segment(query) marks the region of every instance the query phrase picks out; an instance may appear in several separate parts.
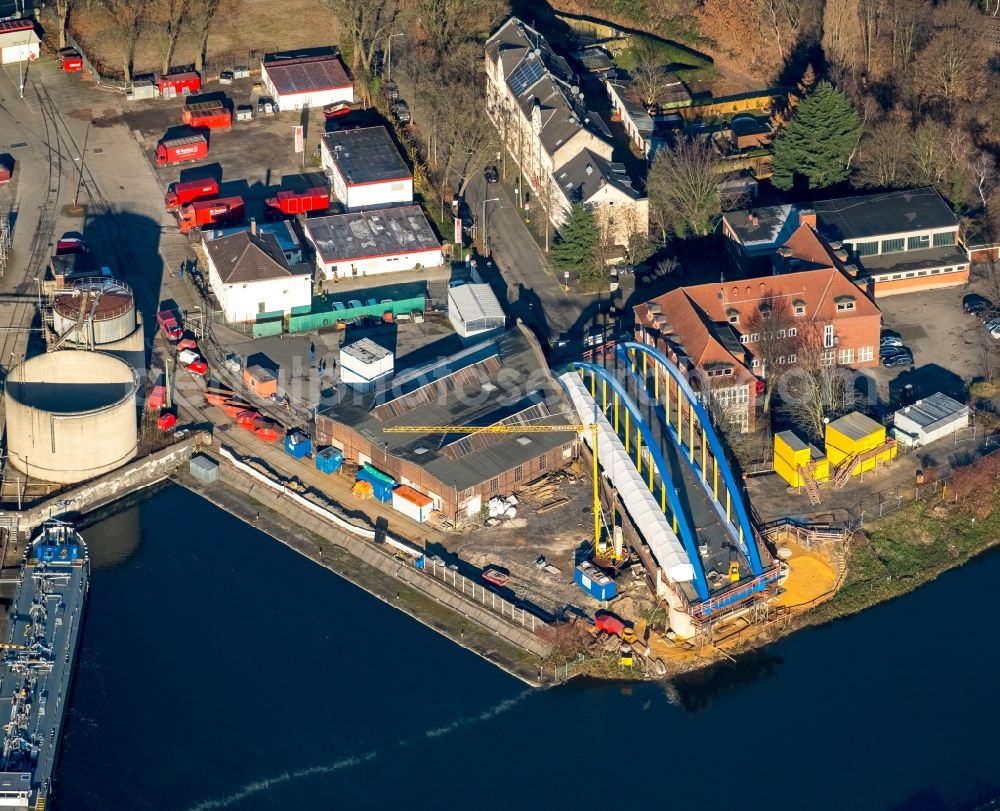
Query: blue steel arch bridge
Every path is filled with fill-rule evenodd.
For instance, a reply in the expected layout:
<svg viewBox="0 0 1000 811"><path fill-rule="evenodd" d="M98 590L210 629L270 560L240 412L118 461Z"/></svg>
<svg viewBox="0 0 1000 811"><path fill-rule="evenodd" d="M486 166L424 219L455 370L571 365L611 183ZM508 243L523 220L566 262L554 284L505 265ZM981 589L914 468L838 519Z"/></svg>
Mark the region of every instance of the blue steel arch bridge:
<svg viewBox="0 0 1000 811"><path fill-rule="evenodd" d="M599 362L578 361L560 379L584 424L599 421L598 457L605 474L612 481L620 496L631 493L635 510L643 516L631 515L658 565L659 584L682 598L695 624L713 621L747 607L770 593L779 576L779 567L772 559L754 525L707 409L682 372L657 348L634 342L624 342L601 354ZM642 494L636 492L635 483L641 479ZM626 456L629 468L623 471Z"/></svg>

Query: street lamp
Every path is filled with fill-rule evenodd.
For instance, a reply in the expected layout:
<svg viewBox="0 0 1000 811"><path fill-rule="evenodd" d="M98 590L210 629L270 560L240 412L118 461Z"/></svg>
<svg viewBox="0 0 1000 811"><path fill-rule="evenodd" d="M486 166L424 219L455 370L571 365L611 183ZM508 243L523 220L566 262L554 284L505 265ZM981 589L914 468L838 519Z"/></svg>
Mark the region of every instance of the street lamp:
<svg viewBox="0 0 1000 811"><path fill-rule="evenodd" d="M482 235L484 251L487 256L490 256L488 230L486 220L486 207L489 202L500 202L500 198L489 198L482 201L482 217L481 219L483 231Z"/></svg>
<svg viewBox="0 0 1000 811"><path fill-rule="evenodd" d="M40 277L34 277L34 281L37 287L38 301L38 306L40 315L42 311L42 297Z"/></svg>
<svg viewBox="0 0 1000 811"><path fill-rule="evenodd" d="M392 42L393 37L402 37L405 35L401 33L388 34L387 54L386 57L387 62L386 73L386 81L391 81Z"/></svg>

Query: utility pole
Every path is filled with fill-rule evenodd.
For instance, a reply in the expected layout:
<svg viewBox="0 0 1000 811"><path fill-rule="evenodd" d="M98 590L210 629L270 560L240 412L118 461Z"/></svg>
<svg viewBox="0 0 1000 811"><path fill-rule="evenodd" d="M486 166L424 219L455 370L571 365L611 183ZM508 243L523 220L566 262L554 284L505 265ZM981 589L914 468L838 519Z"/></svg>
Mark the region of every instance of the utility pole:
<svg viewBox="0 0 1000 811"><path fill-rule="evenodd" d="M78 183L74 198L74 210L79 208L78 198L82 187L85 164L85 157L87 145L89 138L90 124L88 124L83 145L82 150L78 159L79 163L78 172Z"/></svg>

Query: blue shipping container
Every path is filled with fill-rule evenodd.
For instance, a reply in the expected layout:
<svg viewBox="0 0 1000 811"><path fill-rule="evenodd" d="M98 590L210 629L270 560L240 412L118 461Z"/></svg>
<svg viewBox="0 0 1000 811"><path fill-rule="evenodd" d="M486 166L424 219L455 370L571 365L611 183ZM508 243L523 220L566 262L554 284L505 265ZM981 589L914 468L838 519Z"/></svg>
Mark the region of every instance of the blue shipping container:
<svg viewBox="0 0 1000 811"><path fill-rule="evenodd" d="M374 498L384 503L389 503L392 499L392 492L396 485L396 481L391 477L368 464L364 464L358 471L356 477L357 481L367 481L372 485Z"/></svg>
<svg viewBox="0 0 1000 811"><path fill-rule="evenodd" d="M296 459L301 459L308 455L311 451L311 440L303 434L298 432L290 432L285 439L285 451Z"/></svg>
<svg viewBox="0 0 1000 811"><path fill-rule="evenodd" d="M340 468L343 462L343 455L342 451L334 447L330 446L318 452L315 458L315 465L316 469L325 474L333 474Z"/></svg>
<svg viewBox="0 0 1000 811"><path fill-rule="evenodd" d="M587 562L575 568L574 581L582 590L595 599L603 602L614 598L618 592L615 582L597 568Z"/></svg>

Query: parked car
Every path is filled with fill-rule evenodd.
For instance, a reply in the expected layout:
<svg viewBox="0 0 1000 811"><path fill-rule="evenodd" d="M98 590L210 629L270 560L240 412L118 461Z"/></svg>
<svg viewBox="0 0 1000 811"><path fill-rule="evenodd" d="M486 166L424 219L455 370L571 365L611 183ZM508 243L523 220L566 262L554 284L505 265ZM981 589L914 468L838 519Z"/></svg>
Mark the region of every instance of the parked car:
<svg viewBox="0 0 1000 811"><path fill-rule="evenodd" d="M487 166L484 171L484 176L487 182L491 184L499 182L499 177L498 172L495 166Z"/></svg>
<svg viewBox="0 0 1000 811"><path fill-rule="evenodd" d="M399 97L398 89L396 83L390 80L385 82L382 86L383 91L387 99L392 102L398 101Z"/></svg>
<svg viewBox="0 0 1000 811"><path fill-rule="evenodd" d="M233 80L233 72L230 70L226 70L221 73L219 79L220 84L227 85L232 84Z"/></svg>
<svg viewBox="0 0 1000 811"><path fill-rule="evenodd" d="M987 330L991 331L1000 325L1000 317L995 317L984 323L984 325Z"/></svg>
<svg viewBox="0 0 1000 811"><path fill-rule="evenodd" d="M891 368L901 366L909 366L913 364L913 356L909 349L902 347L892 354L881 358L882 365L887 368Z"/></svg>
<svg viewBox="0 0 1000 811"><path fill-rule="evenodd" d="M334 311L343 311L347 309L345 305L341 302L334 302L333 307Z"/></svg>
<svg viewBox="0 0 1000 811"><path fill-rule="evenodd" d="M896 354L903 350L910 351L901 343L897 344L885 345L880 345L880 357L885 357L894 354Z"/></svg>
<svg viewBox="0 0 1000 811"><path fill-rule="evenodd" d="M405 125L410 123L411 117L408 105L405 101L397 101L390 108L393 115L401 124Z"/></svg>
<svg viewBox="0 0 1000 811"><path fill-rule="evenodd" d="M903 342L900 336L893 335L882 335L880 339L880 348L893 347L903 347Z"/></svg>
<svg viewBox="0 0 1000 811"><path fill-rule="evenodd" d="M449 282L449 288L453 289L467 284L467 280L463 279L454 279Z"/></svg>
<svg viewBox="0 0 1000 811"><path fill-rule="evenodd" d="M1000 324L990 329L990 334L992 338L996 339L1000 339Z"/></svg>
<svg viewBox="0 0 1000 811"><path fill-rule="evenodd" d="M365 306L369 307L373 307L378 305L378 301L376 299L372 298L368 298L366 301Z"/></svg>
<svg viewBox="0 0 1000 811"><path fill-rule="evenodd" d="M995 309L994 303L987 298L977 293L970 293L963 297L963 311L968 314L977 313L984 309Z"/></svg>
<svg viewBox="0 0 1000 811"><path fill-rule="evenodd" d="M359 308L363 306L361 300L349 300L348 307L352 309Z"/></svg>

